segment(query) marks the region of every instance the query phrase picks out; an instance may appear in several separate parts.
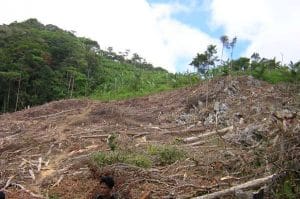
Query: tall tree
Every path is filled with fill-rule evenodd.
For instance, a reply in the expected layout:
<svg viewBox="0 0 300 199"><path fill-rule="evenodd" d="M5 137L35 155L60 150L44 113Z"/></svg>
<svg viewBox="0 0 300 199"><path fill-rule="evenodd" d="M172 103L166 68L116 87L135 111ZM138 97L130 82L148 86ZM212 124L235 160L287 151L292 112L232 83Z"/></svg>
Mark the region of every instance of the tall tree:
<svg viewBox="0 0 300 199"><path fill-rule="evenodd" d="M200 54L198 52L195 58L194 58L190 64L191 65L198 69L199 74L203 75L204 76L206 75L209 68L209 66L213 66L215 65L215 61L217 61L217 56L214 55L217 53L216 46L214 45L209 45L204 53Z"/></svg>
<svg viewBox="0 0 300 199"><path fill-rule="evenodd" d="M237 41L237 37L234 37L230 43L229 41L229 46L231 50L231 64L230 65L232 69L233 52L234 48Z"/></svg>
<svg viewBox="0 0 300 199"><path fill-rule="evenodd" d="M255 52L251 55L251 60L257 62L260 60L260 57L259 53Z"/></svg>
<svg viewBox="0 0 300 199"><path fill-rule="evenodd" d="M222 63L223 61L223 55L224 47L226 47L226 49L229 44L229 39L227 35L224 35L220 37L220 41L222 42L222 46L221 59Z"/></svg>
<svg viewBox="0 0 300 199"><path fill-rule="evenodd" d="M197 68L199 73L206 78L208 78L208 74L209 66L214 66L216 61L218 60L216 55L215 57L216 52L217 54L216 46L214 45L210 45L206 48L208 49L202 54L197 53L197 55L192 61L190 64ZM206 108L208 104L208 99L209 83L207 83L206 88Z"/></svg>

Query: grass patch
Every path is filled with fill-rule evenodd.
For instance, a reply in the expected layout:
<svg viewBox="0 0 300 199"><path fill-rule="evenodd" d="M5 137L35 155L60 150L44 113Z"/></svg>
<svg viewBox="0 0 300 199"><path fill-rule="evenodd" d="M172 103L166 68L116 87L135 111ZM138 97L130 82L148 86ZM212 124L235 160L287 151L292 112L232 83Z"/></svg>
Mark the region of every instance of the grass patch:
<svg viewBox="0 0 300 199"><path fill-rule="evenodd" d="M279 199L283 198L288 199L294 199L299 198L300 194L300 188L299 179L297 179L297 176L294 176L290 174L284 179L282 183L278 184L275 190L275 198Z"/></svg>
<svg viewBox="0 0 300 199"><path fill-rule="evenodd" d="M49 199L59 199L60 197L58 195L54 194L53 195L49 195Z"/></svg>
<svg viewBox="0 0 300 199"><path fill-rule="evenodd" d="M155 156L158 161L158 164L161 165L166 165L171 164L177 161L184 159L186 156L186 152L174 146L168 145L150 145L148 148L148 153L153 156Z"/></svg>
<svg viewBox="0 0 300 199"><path fill-rule="evenodd" d="M186 156L186 152L174 146L168 145L150 145L146 151L138 152L126 150L118 150L93 153L92 160L97 165L101 167L118 163L124 163L144 168L149 168L153 165L159 165L163 166L168 165L180 160L184 159Z"/></svg>
<svg viewBox="0 0 300 199"><path fill-rule="evenodd" d="M150 158L149 159L146 155L135 153L129 153L121 151L111 151L107 152L98 152L94 154L93 154L92 158L99 167L115 164L118 163L124 163L133 165L144 168L149 168L152 166L152 162Z"/></svg>

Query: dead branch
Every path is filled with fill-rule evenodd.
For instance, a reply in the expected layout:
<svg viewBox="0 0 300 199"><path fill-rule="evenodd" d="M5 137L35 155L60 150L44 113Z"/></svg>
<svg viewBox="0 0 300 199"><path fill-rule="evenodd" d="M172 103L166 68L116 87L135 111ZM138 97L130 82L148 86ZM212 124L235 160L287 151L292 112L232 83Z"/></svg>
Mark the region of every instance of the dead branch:
<svg viewBox="0 0 300 199"><path fill-rule="evenodd" d="M45 197L41 195L37 194L34 193L27 189L23 186L20 184L14 183L9 184L16 187L17 187L29 194L34 197L39 198L45 199Z"/></svg>
<svg viewBox="0 0 300 199"><path fill-rule="evenodd" d="M78 137L81 139L82 138L105 138L109 136L109 134L106 134L102 135L96 135L86 136L82 136Z"/></svg>
<svg viewBox="0 0 300 199"><path fill-rule="evenodd" d="M53 187L58 186L63 179L64 177L62 174L56 183L51 186Z"/></svg>
<svg viewBox="0 0 300 199"><path fill-rule="evenodd" d="M133 138L141 137L147 135L151 134L149 133L151 132L143 132L145 133L132 134L133 136Z"/></svg>
<svg viewBox="0 0 300 199"><path fill-rule="evenodd" d="M42 157L39 157L38 161L37 170L39 172L40 172L42 164Z"/></svg>
<svg viewBox="0 0 300 199"><path fill-rule="evenodd" d="M15 176L11 176L8 180L5 185L1 190L3 190L10 186L11 182L11 181L14 177Z"/></svg>
<svg viewBox="0 0 300 199"><path fill-rule="evenodd" d="M46 156L49 156L51 154L52 150L53 146L54 148L54 143L53 145L52 143L47 153L46 152Z"/></svg>
<svg viewBox="0 0 300 199"><path fill-rule="evenodd" d="M36 180L35 175L32 169L29 169L29 173L32 179L35 180L35 178Z"/></svg>
<svg viewBox="0 0 300 199"><path fill-rule="evenodd" d="M260 186L266 183L267 183L273 179L276 175L277 174L275 174L265 177L249 181L245 183L223 190L209 194L197 197L191 198L194 199L212 199L217 198L231 194L238 190L251 188Z"/></svg>
<svg viewBox="0 0 300 199"><path fill-rule="evenodd" d="M183 134L201 132L205 130L205 128L203 127L195 129L181 130L183 131L171 131L165 132L162 134L168 134L179 135Z"/></svg>
<svg viewBox="0 0 300 199"><path fill-rule="evenodd" d="M228 131L232 131L233 130L233 126L229 126L229 127L224 128L220 130L215 131L215 130L213 131L202 134L201 134L197 136L189 137L182 140L187 143L198 141L198 140L203 138L209 136L217 134L221 136L222 136L228 132Z"/></svg>
<svg viewBox="0 0 300 199"><path fill-rule="evenodd" d="M77 109L76 107L76 109L72 109L64 111L59 112L57 113L46 115L41 116L32 118L33 119L38 119L42 118L55 117L61 114L68 113L66 112L71 112L79 109Z"/></svg>
<svg viewBox="0 0 300 199"><path fill-rule="evenodd" d="M195 142L185 145L188 146L197 146L202 145L206 143L206 141L197 141L199 142Z"/></svg>

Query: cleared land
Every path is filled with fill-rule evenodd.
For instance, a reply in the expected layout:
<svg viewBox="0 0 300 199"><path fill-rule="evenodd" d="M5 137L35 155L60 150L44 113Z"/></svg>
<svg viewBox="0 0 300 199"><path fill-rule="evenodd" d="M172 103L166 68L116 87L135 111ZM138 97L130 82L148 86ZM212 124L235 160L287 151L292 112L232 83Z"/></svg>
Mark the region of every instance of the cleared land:
<svg viewBox="0 0 300 199"><path fill-rule="evenodd" d="M0 116L0 188L4 188L9 198L40 198L44 197L61 198L90 198L97 189L99 176L105 174L113 175L117 183L115 192L123 198L139 198L144 191L151 190L151 198L190 198L222 190L254 180L275 174L271 184L288 170L299 170L300 148L300 104L299 87L291 85L272 85L247 77L230 78L225 76L196 86L124 101L102 102L86 100L67 100L57 101L25 110ZM105 154L111 154L107 139L110 135L115 135L116 152L138 153L140 158L148 157L152 163L146 168L124 163L116 163L101 167L90 158L94 152L101 151ZM239 194L250 194L264 185L251 186L251 191L247 191L248 187L226 193L225 196L231 198L240 198ZM164 160L154 150L171 146L171 151ZM175 148L185 153L182 157L173 161L173 152ZM273 185L264 181L266 185L266 194Z"/></svg>

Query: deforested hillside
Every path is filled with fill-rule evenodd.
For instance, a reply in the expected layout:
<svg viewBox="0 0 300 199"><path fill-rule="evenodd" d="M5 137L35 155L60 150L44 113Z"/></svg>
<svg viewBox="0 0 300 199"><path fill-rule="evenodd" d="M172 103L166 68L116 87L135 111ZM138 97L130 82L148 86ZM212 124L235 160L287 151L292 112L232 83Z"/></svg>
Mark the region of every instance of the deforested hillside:
<svg viewBox="0 0 300 199"><path fill-rule="evenodd" d="M233 77L227 76L209 80L188 88L183 88L128 100L105 102L86 100L60 100L12 113L7 113L0 116L0 186L10 198L91 198L98 192L99 176L112 175L117 183L113 192L121 198L140 198L143 193L148 193L150 198L254 198L263 193L265 198L299 198L300 120L300 93L299 85L291 84L272 85L249 76Z"/></svg>

